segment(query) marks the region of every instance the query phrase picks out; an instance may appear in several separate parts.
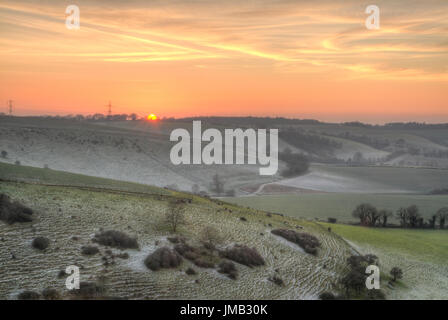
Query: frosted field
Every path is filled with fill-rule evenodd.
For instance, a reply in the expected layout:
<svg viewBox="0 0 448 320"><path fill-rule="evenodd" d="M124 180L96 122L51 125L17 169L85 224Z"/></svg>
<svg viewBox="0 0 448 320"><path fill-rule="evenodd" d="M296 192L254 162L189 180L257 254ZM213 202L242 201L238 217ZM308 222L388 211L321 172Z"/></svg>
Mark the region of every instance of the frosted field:
<svg viewBox="0 0 448 320"><path fill-rule="evenodd" d="M57 278L58 271L72 264L82 266L81 281L91 281L105 275L107 295L137 299L170 299L174 298L197 299L315 299L320 292L332 289L333 285L344 271L345 260L351 251L347 244L313 223L278 216L268 217L263 213L219 204L198 198L188 205L186 215L187 225L179 230L193 243L197 242L198 236L205 225L215 226L224 238L223 246L239 243L256 248L266 261L266 266L250 268L237 264L239 275L237 281L231 280L212 269L195 268L198 272L198 276L187 276L184 271L193 264L185 260L179 268L154 272L146 269L142 262L146 254L163 245L170 245L166 239L169 233L161 224L169 196L120 194L105 192L95 192L73 188L45 186L0 182L0 190L38 211L33 223L7 225L0 222L0 234L4 241L0 247L0 298L13 298L22 290L40 290L50 286L65 294L64 281ZM90 244L92 236L99 228L120 230L137 237L141 251L126 250L131 257L127 260L116 259L116 265L103 267L101 259L106 247L99 246L102 253L91 257L81 255L81 246ZM268 232L274 227L285 227L294 229L299 224L304 230L317 236L322 243L322 248L317 257L304 253L296 246L281 240ZM43 252L38 252L30 246L31 240L38 236L47 236L51 241L50 247ZM280 287L267 280L276 273L285 281L285 287ZM241 215L247 218L246 223L240 220ZM11 251L16 255L16 259L11 259ZM72 240L73 235L80 240Z"/></svg>

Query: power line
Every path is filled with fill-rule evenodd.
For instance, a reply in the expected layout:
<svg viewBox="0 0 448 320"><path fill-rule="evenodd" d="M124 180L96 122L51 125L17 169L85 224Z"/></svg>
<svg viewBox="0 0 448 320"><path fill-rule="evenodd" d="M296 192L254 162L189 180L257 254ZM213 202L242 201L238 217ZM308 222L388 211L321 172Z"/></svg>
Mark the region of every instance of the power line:
<svg viewBox="0 0 448 320"><path fill-rule="evenodd" d="M13 102L12 100L8 100L9 114L10 115L12 115L13 111Z"/></svg>
<svg viewBox="0 0 448 320"><path fill-rule="evenodd" d="M111 102L110 100L108 106L107 104L108 110L108 116L110 117L112 114L112 107Z"/></svg>

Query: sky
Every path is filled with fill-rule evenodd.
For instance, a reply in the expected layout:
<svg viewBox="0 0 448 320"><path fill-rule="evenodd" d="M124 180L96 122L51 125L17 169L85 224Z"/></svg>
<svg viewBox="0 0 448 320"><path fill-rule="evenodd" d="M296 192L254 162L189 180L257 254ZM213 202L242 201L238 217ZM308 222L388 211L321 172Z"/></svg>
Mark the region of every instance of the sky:
<svg viewBox="0 0 448 320"><path fill-rule="evenodd" d="M377 0L313 1L291 0L220 0L80 1L49 0L10 1L0 0L0 112L7 112L6 100L14 100L14 115L54 115L106 113L109 100L114 113L136 113L142 116L153 113L160 117L217 116L280 116L292 118L310 118L333 122L357 120L372 123L383 123L397 121L448 122L448 0ZM66 28L66 7L74 4L80 8L80 28L76 30ZM366 7L373 4L380 9L380 28L372 31L366 27Z"/></svg>

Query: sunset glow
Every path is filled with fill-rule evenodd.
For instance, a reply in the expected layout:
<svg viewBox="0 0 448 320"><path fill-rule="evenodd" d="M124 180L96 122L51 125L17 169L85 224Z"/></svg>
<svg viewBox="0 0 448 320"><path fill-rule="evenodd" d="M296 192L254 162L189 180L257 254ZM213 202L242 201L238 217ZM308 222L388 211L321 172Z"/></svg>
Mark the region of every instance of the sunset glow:
<svg viewBox="0 0 448 320"><path fill-rule="evenodd" d="M152 121L157 120L157 116L156 115L151 113L151 114L147 116L147 120L148 120Z"/></svg>
<svg viewBox="0 0 448 320"><path fill-rule="evenodd" d="M359 120L369 122L413 121L448 122L448 2L443 0L419 1L400 0L375 2L381 10L381 29L368 31L365 26L365 3L357 1L253 1L246 3L234 0L224 1L79 1L81 28L77 30L70 30L65 27L66 2L28 0L24 1L1 1L0 6L0 100L4 106L0 112L7 112L5 101L13 99L17 115L40 114L83 114L106 113L105 101L113 100L115 113L135 113L145 117L147 106L162 118L204 115L246 116L278 116L321 119L328 121L342 121Z"/></svg>

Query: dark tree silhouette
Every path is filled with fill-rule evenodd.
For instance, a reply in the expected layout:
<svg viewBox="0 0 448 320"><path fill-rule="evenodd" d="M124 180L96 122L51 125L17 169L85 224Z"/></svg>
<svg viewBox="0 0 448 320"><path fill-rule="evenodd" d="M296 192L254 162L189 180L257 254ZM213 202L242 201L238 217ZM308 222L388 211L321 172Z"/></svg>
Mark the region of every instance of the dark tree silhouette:
<svg viewBox="0 0 448 320"><path fill-rule="evenodd" d="M403 273L401 269L397 267L393 267L390 271L390 273L393 277L393 279L394 283L397 279L401 279L403 275Z"/></svg>
<svg viewBox="0 0 448 320"><path fill-rule="evenodd" d="M439 223L440 229L444 229L445 225L446 219L448 216L448 207L443 207L437 211L437 216L439 220Z"/></svg>

